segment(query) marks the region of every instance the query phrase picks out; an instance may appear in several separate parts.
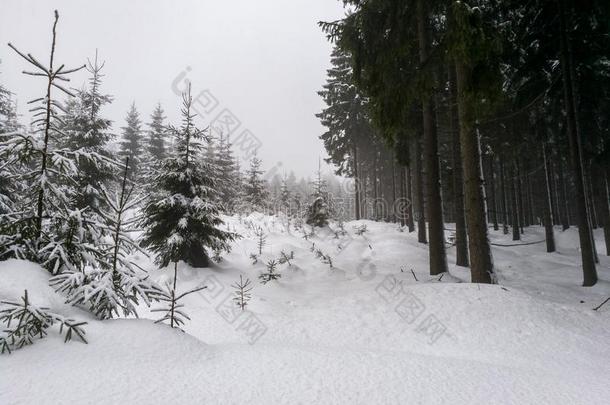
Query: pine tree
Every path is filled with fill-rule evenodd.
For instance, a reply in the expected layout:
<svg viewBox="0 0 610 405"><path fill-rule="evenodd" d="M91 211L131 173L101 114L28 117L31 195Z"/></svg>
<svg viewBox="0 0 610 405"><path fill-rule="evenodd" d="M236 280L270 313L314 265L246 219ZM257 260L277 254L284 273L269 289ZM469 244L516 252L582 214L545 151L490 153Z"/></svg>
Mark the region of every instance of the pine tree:
<svg viewBox="0 0 610 405"><path fill-rule="evenodd" d="M141 166L143 155L143 148L141 122L139 114L134 103L133 102L125 118L126 126L121 128L123 132L120 144L122 158L129 157L131 164L129 175L130 180L135 180L140 173Z"/></svg>
<svg viewBox="0 0 610 405"><path fill-rule="evenodd" d="M218 229L223 223L220 217L220 208L218 204L214 181L208 175L212 166L202 161L201 155L202 149L203 131L197 128L194 123L195 116L192 112L192 97L189 91L183 94L182 123L179 128L169 127L170 132L175 136L175 153L164 160L150 184L150 198L143 211L144 216L142 223L145 228L142 245L149 248L157 254L156 263L163 268L170 263L182 260L195 267L206 267L208 263L208 249L215 251L230 251L229 242L235 239L237 235Z"/></svg>
<svg viewBox="0 0 610 405"><path fill-rule="evenodd" d="M319 166L316 175L316 179L312 184L313 188L312 201L308 208L306 223L316 227L323 227L328 225L329 220L331 213L330 197L327 188L327 182L322 178L321 169L321 164L319 161Z"/></svg>
<svg viewBox="0 0 610 405"><path fill-rule="evenodd" d="M100 116L100 111L103 106L111 103L112 99L109 95L101 94L100 89L102 83L104 62L98 62L97 51L94 61L88 60L86 68L90 75L88 88L79 92L76 97L66 103L66 113L62 116L60 146L69 150L79 150L84 153L95 155L96 159L82 159L78 161L76 181L72 186L71 197L76 208L81 209L89 207L95 210L99 209L101 196L100 192L107 186L113 176L114 163L111 158L111 153L108 148L108 143L113 137L110 131L111 121Z"/></svg>
<svg viewBox="0 0 610 405"><path fill-rule="evenodd" d="M54 71L56 36L56 29L59 17L58 13L55 9L52 33L52 42L48 67L44 66L30 54L25 55L9 42L9 45L13 50L35 68L34 72L24 71L24 74L46 78L46 96L31 100L30 104L41 103L32 109L35 118L32 124L43 139L29 138L20 139L14 144L5 149L9 154L16 154L16 149L20 149L20 162L36 160L32 165L37 168L24 177L32 179L30 190L35 194L35 214L26 218L21 222L27 227L32 220L31 227L24 233L37 239L42 235L43 218L47 212L49 194L55 195L62 194L59 189L49 190L55 186L52 179L58 171L49 168L49 166L61 159L53 159L51 146L52 138L58 132L55 120L59 115L58 111L63 109L60 103L52 97L52 89L58 89L73 97L72 93L59 84L57 80L70 81L65 75L84 69L85 65L72 69L68 69L63 65Z"/></svg>
<svg viewBox="0 0 610 405"><path fill-rule="evenodd" d="M41 339L47 336L49 328L55 325L59 325L58 332L64 335L64 342L71 340L73 336L77 336L83 343L87 343L83 326L87 324L86 322L77 322L72 319L50 312L49 308L33 305L29 298L27 290L25 290L20 302L4 301L0 302L0 322L4 324L3 330L4 335L0 336L0 353L4 354L6 352L11 353L11 349L19 349L34 343L35 339Z"/></svg>
<svg viewBox="0 0 610 405"><path fill-rule="evenodd" d="M215 153L215 163L218 169L217 187L220 199L224 207L229 208L233 206L236 198L238 189L237 184L238 180L236 177L236 164L231 145L228 137L225 137L221 132Z"/></svg>
<svg viewBox="0 0 610 405"><path fill-rule="evenodd" d="M137 316L136 308L141 299L148 307L152 301L159 300L163 292L149 277L145 271L130 261L129 256L135 252L146 253L140 249L130 235L133 231L138 217L127 219L127 213L139 205L142 199L133 196L134 186L128 185L127 176L129 165L126 157L121 185L115 194L102 189L103 205L99 213L100 221L94 225L107 237L99 238L89 245L91 259L86 267L74 268L64 268L62 272L50 279L50 283L58 291L65 294L67 303L86 306L101 320L121 316ZM72 258L67 264L75 262Z"/></svg>
<svg viewBox="0 0 610 405"><path fill-rule="evenodd" d="M151 116L151 122L149 123L148 140L147 150L154 163L158 164L161 161L166 157L167 153L165 142L166 133L167 133L164 123L165 117L161 104L159 103L155 108Z"/></svg>
<svg viewBox="0 0 610 405"><path fill-rule="evenodd" d="M290 213L290 207L291 203L292 195L288 182L288 178L285 174L281 181L280 189L279 202L281 209L288 214Z"/></svg>
<svg viewBox="0 0 610 405"><path fill-rule="evenodd" d="M260 210L265 211L267 206L267 201L269 194L267 188L266 181L262 178L263 172L261 169L262 162L255 154L250 161L250 167L246 173L246 178L244 186L245 200L250 210Z"/></svg>
<svg viewBox="0 0 610 405"><path fill-rule="evenodd" d="M244 311L251 297L250 291L254 288L251 285L251 280L247 278L244 280L242 275L240 275L240 280L230 286L234 288L233 299L237 306L241 308L242 311Z"/></svg>

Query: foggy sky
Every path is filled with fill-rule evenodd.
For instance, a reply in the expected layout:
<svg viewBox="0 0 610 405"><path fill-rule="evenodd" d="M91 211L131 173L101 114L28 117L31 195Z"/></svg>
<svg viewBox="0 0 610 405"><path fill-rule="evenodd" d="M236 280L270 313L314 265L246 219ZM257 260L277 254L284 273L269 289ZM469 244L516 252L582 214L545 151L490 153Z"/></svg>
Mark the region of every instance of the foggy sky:
<svg viewBox="0 0 610 405"><path fill-rule="evenodd" d="M106 60L102 91L115 97L113 103L101 112L113 121L113 132L118 134L130 104L135 102L143 120L147 122L156 103L161 102L170 121L178 124L180 99L172 89L172 82L184 84L184 78L191 81L193 97L203 92L217 100L217 107L210 114L199 118L198 124L203 128L226 107L242 123L231 138L247 128L262 143L258 155L264 160L264 168L269 169L281 162L278 173L293 170L297 176L310 176L317 169L318 158L327 156L318 137L325 130L314 115L324 106L317 92L324 83L331 47L316 22L334 20L343 17L342 2L335 0L173 0L108 0L104 1L62 0L53 1L3 0L0 9L0 81L17 96L24 121L28 122L26 101L44 95L44 79L20 74L29 65L5 44L9 41L22 51L31 53L46 64L48 60L53 10L57 9L60 15L56 53L56 66L76 67L94 56L97 47L100 59ZM87 72L81 71L72 76L70 87L81 88L87 77Z"/></svg>

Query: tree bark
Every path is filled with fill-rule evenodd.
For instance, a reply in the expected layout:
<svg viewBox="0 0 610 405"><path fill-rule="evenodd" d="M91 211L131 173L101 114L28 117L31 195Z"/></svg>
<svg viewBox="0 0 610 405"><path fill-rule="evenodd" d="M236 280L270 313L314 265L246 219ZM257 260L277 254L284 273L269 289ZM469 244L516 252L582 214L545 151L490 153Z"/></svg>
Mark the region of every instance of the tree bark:
<svg viewBox="0 0 610 405"><path fill-rule="evenodd" d="M414 208L412 186L412 178L411 171L412 173L411 167L405 167L404 170L405 174L406 190L406 194L407 202L406 200L407 208L407 217L406 219L408 228L410 233L415 231L414 214Z"/></svg>
<svg viewBox="0 0 610 405"><path fill-rule="evenodd" d="M610 194L608 184L608 168L602 172L601 187L601 203L602 209L604 213L604 235L606 250L606 255L610 257L610 198Z"/></svg>
<svg viewBox="0 0 610 405"><path fill-rule="evenodd" d="M513 241L520 240L520 223L518 202L517 189L516 182L517 184L518 179L516 175L516 164L513 160L512 164L511 177L510 181L511 187L511 213L512 233L512 237Z"/></svg>
<svg viewBox="0 0 610 405"><path fill-rule="evenodd" d="M498 211L496 194L495 173L495 158L492 153L489 158L489 175L490 187L491 197L490 195L491 208L488 207L488 211L490 208L492 211L492 217L493 227L494 231L499 231L498 216Z"/></svg>
<svg viewBox="0 0 610 405"><path fill-rule="evenodd" d="M491 283L493 279L493 260L488 235L486 215L484 180L482 174L480 139L478 132L474 126L475 117L468 91L470 90L471 72L464 61L455 59L458 96L458 107L460 127L460 139L464 178L465 207L469 246L471 271L471 281L475 283Z"/></svg>
<svg viewBox="0 0 610 405"><path fill-rule="evenodd" d="M508 225L507 198L507 191L505 179L505 170L504 163L502 155L499 160L500 166L500 170L501 192L502 196L501 201L502 216L503 230L503 234L509 234Z"/></svg>
<svg viewBox="0 0 610 405"><path fill-rule="evenodd" d="M414 156L413 163L413 171L412 176L414 176L415 212L418 234L418 242L423 243L427 243L426 221L425 219L423 195L423 181L421 169L421 148L419 139L415 138L413 141L413 148L412 148Z"/></svg>
<svg viewBox="0 0 610 405"><path fill-rule="evenodd" d="M358 147L354 145L354 172L355 190L354 188L355 194L355 216L356 220L361 220L361 208L360 204L361 200L360 191L359 164L358 157Z"/></svg>
<svg viewBox="0 0 610 405"><path fill-rule="evenodd" d="M454 219L456 226L455 236L456 254L456 266L469 267L467 234L466 225L464 203L463 180L463 172L461 158L460 133L458 126L458 119L455 69L449 67L449 79L450 101L449 116L452 139L453 152L452 150L454 205Z"/></svg>
<svg viewBox="0 0 610 405"><path fill-rule="evenodd" d="M583 172L582 156L580 134L574 96L574 86L572 74L570 49L568 45L566 15L566 0L559 0L560 22L560 64L562 72L564 96L564 104L567 121L567 130L572 158L575 188L576 214L581 250L581 256L583 268L583 286L592 286L596 284L598 278L595 263L593 244L587 209L585 186Z"/></svg>
<svg viewBox="0 0 610 405"><path fill-rule="evenodd" d="M519 158L517 158L515 162L516 170L517 197L518 199L519 221L521 234L525 233L524 232L525 220L525 215L523 199L522 184L522 179Z"/></svg>
<svg viewBox="0 0 610 405"><path fill-rule="evenodd" d="M558 170L559 178L559 185L560 207L560 211L562 228L565 232L570 226L569 213L570 215L569 207L569 203L567 195L567 186L565 177L563 169L563 160L561 159L559 163L559 172Z"/></svg>
<svg viewBox="0 0 610 405"><path fill-rule="evenodd" d="M544 223L547 252L554 252L556 249L555 244L553 227L554 223L553 218L553 214L551 198L551 182L552 182L547 155L546 145L543 141L542 146L542 150L544 170L544 178L545 182L543 207L544 215Z"/></svg>
<svg viewBox="0 0 610 405"><path fill-rule="evenodd" d="M438 150L438 137L434 113L435 104L432 96L427 95L422 99L423 121L423 134L425 161L426 185L426 214L428 218L428 223L430 274L435 275L448 271L445 244L441 188L440 179L440 166ZM429 51L428 24L428 11L423 0L417 0L418 24L419 54L421 64L427 62Z"/></svg>

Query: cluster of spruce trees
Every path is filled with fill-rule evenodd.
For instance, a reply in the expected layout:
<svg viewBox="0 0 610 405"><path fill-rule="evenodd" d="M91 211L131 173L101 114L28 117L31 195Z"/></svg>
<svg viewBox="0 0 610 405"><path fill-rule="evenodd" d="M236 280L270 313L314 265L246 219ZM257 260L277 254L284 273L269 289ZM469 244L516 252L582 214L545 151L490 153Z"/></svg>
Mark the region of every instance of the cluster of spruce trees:
<svg viewBox="0 0 610 405"><path fill-rule="evenodd" d="M548 252L555 250L553 225L578 226L585 287L595 285L597 254L591 230L602 226L610 255L610 217L608 183L608 160L610 80L610 3L598 0L510 1L480 0L450 1L398 0L344 0L349 14L339 21L319 23L335 44L327 81L320 94L327 106L318 116L327 129L321 138L338 172L356 179L355 195L356 217L363 215L363 202L371 198L413 201L389 212L389 219L402 220L412 231L417 220L419 240L429 245L431 275L447 271L444 222L454 222L458 265L471 267L472 282L494 282L494 270L488 234L488 220L497 231L501 226L506 234L512 226L513 239L519 240L524 227L535 224L545 225Z"/></svg>
<svg viewBox="0 0 610 405"><path fill-rule="evenodd" d="M53 275L50 282L67 297L68 302L87 307L100 318L134 314L138 301L162 300L171 295L149 280L147 273L131 260L132 254L147 248L156 254L156 263L162 267L184 261L196 267L207 265L211 252L216 256L230 249L230 243L237 235L222 229L223 202L233 198L227 194L232 185L224 183L223 172L234 169L223 167L229 149L221 139L218 153L208 160L203 152L212 150L210 136L195 125L190 90L182 95L181 111L182 121L178 126L166 125L163 109L159 106L155 109L148 131L144 131L135 105L131 107L119 139L112 133L110 120L102 117L101 109L113 100L102 92L103 65L97 57L81 67L70 69L56 62L58 15L55 11L50 54L47 64L9 43L12 49L28 63L27 75L44 79L41 97L29 102L34 119L29 129L19 123L8 89L0 87L0 226L0 260L11 258L27 259L42 264ZM88 70L90 78L82 89L74 90L67 85L70 74L83 69ZM140 238L135 238L135 231L144 231Z"/></svg>

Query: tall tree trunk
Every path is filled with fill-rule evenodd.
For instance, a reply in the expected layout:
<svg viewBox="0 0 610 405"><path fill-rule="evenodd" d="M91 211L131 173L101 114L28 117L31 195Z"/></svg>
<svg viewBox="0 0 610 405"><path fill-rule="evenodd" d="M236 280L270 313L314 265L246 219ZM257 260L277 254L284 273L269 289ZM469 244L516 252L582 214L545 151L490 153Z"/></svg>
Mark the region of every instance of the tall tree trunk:
<svg viewBox="0 0 610 405"><path fill-rule="evenodd" d="M567 122L567 130L572 158L574 175L577 223L579 232L583 270L583 286L594 286L597 281L597 277L591 232L588 216L582 159L581 143L577 112L575 107L574 86L572 74L570 47L568 43L566 15L566 0L558 0L560 10L560 41L561 45L560 62L562 73L564 93L564 100Z"/></svg>
<svg viewBox="0 0 610 405"><path fill-rule="evenodd" d="M479 133L474 126L475 114L466 91L470 88L471 72L462 60L455 59L458 96L458 105L460 129L460 139L464 178L465 207L469 246L471 273L471 281L477 283L491 283L493 279L493 260L488 235L486 215L484 180L482 174L480 139Z"/></svg>
<svg viewBox="0 0 610 405"><path fill-rule="evenodd" d="M392 180L391 184L392 190L392 211L391 213L392 217L392 221L393 223L397 223L398 218L394 209L396 201L397 201L397 193L396 176L395 159L392 155L391 160L392 164L391 165L391 172Z"/></svg>
<svg viewBox="0 0 610 405"><path fill-rule="evenodd" d="M400 199L400 203L395 199L394 206L394 210L395 214L399 217L402 228L406 225L406 213L405 211L407 207L405 203L408 202L406 191L406 182L405 169L401 166L399 169L399 181ZM397 207L401 211L396 212Z"/></svg>
<svg viewBox="0 0 610 405"><path fill-rule="evenodd" d="M545 182L544 195L544 201L543 205L545 233L547 252L552 252L556 251L555 244L553 226L554 224L551 197L551 182L552 182L547 153L547 146L543 141L542 146L542 150L544 170L544 178Z"/></svg>
<svg viewBox="0 0 610 405"><path fill-rule="evenodd" d="M496 232L499 230L498 217L498 209L496 195L495 172L495 165L494 163L495 159L495 155L491 154L489 158L489 172L490 190L491 194L490 199L491 207L488 207L488 210L492 210L492 216L493 228Z"/></svg>
<svg viewBox="0 0 610 405"><path fill-rule="evenodd" d="M554 165L551 159L552 155L552 149L549 149L547 159L549 160L548 164L548 168L550 177L550 189L552 205L552 214L555 225L559 225L559 206L560 204L557 187L555 179L556 179Z"/></svg>
<svg viewBox="0 0 610 405"><path fill-rule="evenodd" d="M438 150L438 138L434 112L434 100L432 96L427 96L422 100L423 120L423 134L425 161L426 183L426 214L428 218L428 223L430 274L435 275L448 271L445 244L440 175L440 166ZM421 64L427 62L429 50L428 25L428 11L423 0L417 0L418 24L419 54Z"/></svg>
<svg viewBox="0 0 610 405"><path fill-rule="evenodd" d="M507 196L507 191L505 179L505 172L504 161L502 155L499 159L500 169L501 193L502 194L501 203L502 214L503 232L505 235L509 233L508 227Z"/></svg>
<svg viewBox="0 0 610 405"><path fill-rule="evenodd" d="M588 162L590 163L586 165L585 174L585 178L587 189L587 200L589 205L588 208L590 216L590 222L593 229L597 229L598 225L597 210L596 212L594 193L592 181L592 163Z"/></svg>
<svg viewBox="0 0 610 405"><path fill-rule="evenodd" d="M601 186L601 204L602 210L604 214L604 235L606 250L606 255L610 256L610 195L608 184L608 170L606 167L606 170L602 170L602 175L600 180Z"/></svg>
<svg viewBox="0 0 610 405"><path fill-rule="evenodd" d="M357 146L354 146L354 179L355 185L354 183L355 199L355 216L356 220L361 220L361 205L360 207L361 199L360 184L359 171L358 148Z"/></svg>
<svg viewBox="0 0 610 405"><path fill-rule="evenodd" d="M468 267L469 263L468 254L468 246L464 204L463 179L463 172L461 158L460 135L458 125L458 119L455 69L449 67L449 80L450 100L449 117L452 136L452 143L453 149L452 153L453 173L454 209L454 219L456 226L455 240L456 248L456 266Z"/></svg>
<svg viewBox="0 0 610 405"><path fill-rule="evenodd" d="M425 218L423 195L423 182L421 166L421 148L419 139L414 138L413 143L414 144L412 149L414 156L413 162L414 164L412 176L414 176L414 186L415 214L417 222L418 238L418 242L423 243L427 243L426 221Z"/></svg>
<svg viewBox="0 0 610 405"><path fill-rule="evenodd" d="M410 233L415 231L414 212L414 202L412 186L412 173L411 175L412 170L410 166L404 168L404 170L406 173L405 177L407 198L406 205L407 203L407 217L406 219L408 228Z"/></svg>
<svg viewBox="0 0 610 405"><path fill-rule="evenodd" d="M522 183L522 179L519 159L518 157L515 162L516 170L517 197L518 201L520 231L523 235L524 232L525 221L524 206L523 200Z"/></svg>
<svg viewBox="0 0 610 405"><path fill-rule="evenodd" d="M565 232L570 226L569 213L569 203L567 195L567 186L563 168L563 161L561 158L559 161L559 172L558 170L559 178L559 189L560 207L560 211L562 228Z"/></svg>
<svg viewBox="0 0 610 405"><path fill-rule="evenodd" d="M511 187L511 213L512 231L513 241L520 240L520 223L517 190L517 186L518 178L516 175L516 164L513 160L512 164L511 177L510 181Z"/></svg>

